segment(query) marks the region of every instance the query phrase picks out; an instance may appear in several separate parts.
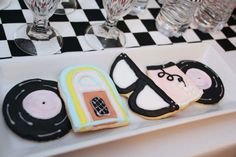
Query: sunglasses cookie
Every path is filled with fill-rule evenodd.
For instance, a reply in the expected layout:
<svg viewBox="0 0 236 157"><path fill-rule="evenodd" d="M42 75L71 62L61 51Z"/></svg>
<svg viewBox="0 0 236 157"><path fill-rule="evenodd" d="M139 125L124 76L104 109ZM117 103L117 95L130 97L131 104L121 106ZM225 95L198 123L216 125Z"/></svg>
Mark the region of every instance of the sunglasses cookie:
<svg viewBox="0 0 236 157"><path fill-rule="evenodd" d="M203 90L203 94L199 100L197 102L205 104L214 104L218 102L223 98L224 94L224 86L222 81L218 75L210 68L202 63L196 61L188 60L183 60L176 64L198 87Z"/></svg>
<svg viewBox="0 0 236 157"><path fill-rule="evenodd" d="M71 121L72 127L75 132L82 132L110 128L118 127L128 125L128 117L120 96L117 91L111 79L108 74L101 70L93 66L87 65L80 65L76 66L72 66L65 69L62 72L59 79L59 84L60 92L65 101L68 114Z"/></svg>
<svg viewBox="0 0 236 157"><path fill-rule="evenodd" d="M147 119L159 119L164 118L170 116L179 111L179 105L174 102L162 89L155 85L155 83L142 72L137 66L126 54L122 53L117 57L113 63L110 71L110 75L114 82L119 93L125 95L128 99L128 104L131 110L136 113Z"/></svg>
<svg viewBox="0 0 236 157"><path fill-rule="evenodd" d="M201 98L202 94L203 94L203 90L197 87L194 82L179 69L173 62L169 62L169 63L162 65L151 66L147 66L147 74L155 83L158 86L179 105L181 110L185 108L192 102L196 101Z"/></svg>
<svg viewBox="0 0 236 157"><path fill-rule="evenodd" d="M4 118L6 123L10 129L20 136L27 139L38 141L47 141L59 138L65 135L71 130L71 126L68 118L66 113L64 103L59 95L59 92L57 86L57 82L49 80L35 79L31 79L22 82L14 86L7 94L4 100L2 109Z"/></svg>

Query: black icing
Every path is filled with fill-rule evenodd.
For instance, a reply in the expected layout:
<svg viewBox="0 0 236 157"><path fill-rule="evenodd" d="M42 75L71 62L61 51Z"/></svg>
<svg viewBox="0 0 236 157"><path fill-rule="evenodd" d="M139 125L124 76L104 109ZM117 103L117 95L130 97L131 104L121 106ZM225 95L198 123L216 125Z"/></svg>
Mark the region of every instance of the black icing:
<svg viewBox="0 0 236 157"><path fill-rule="evenodd" d="M204 64L196 61L188 60L183 60L176 64L185 74L189 69L194 68L201 70L208 74L208 75L211 79L212 83L210 88L206 89L203 89L203 94L199 100L197 102L205 104L214 104L220 101L223 97L225 92L223 83L219 76L210 68Z"/></svg>
<svg viewBox="0 0 236 157"><path fill-rule="evenodd" d="M173 112L179 109L179 105L178 105L161 89L148 77L140 70L137 66L126 54L122 53L115 59L115 60L111 67L110 74L110 75L113 80L113 73L117 63L122 60L124 60L130 67L134 72L138 78L138 80L130 85L130 86L126 88L122 88L117 85L115 81L114 82L119 93L124 94L128 94L126 93L132 92L132 93L129 98L128 103L132 111L141 115L148 117L156 117L164 115L168 113ZM158 95L166 102L170 105L169 106L161 109L155 110L146 110L141 108L136 104L136 100L138 95L143 89L146 85L153 89L156 93Z"/></svg>
<svg viewBox="0 0 236 157"><path fill-rule="evenodd" d="M106 105L105 101L100 97L94 97L90 102L94 110L95 114L99 117L101 117L106 116L110 114L109 110Z"/></svg>
<svg viewBox="0 0 236 157"><path fill-rule="evenodd" d="M161 116L168 113L173 112L179 109L179 106L175 104L172 104L175 102L173 101L167 103L170 103L170 106L155 110L148 110L141 108L137 105L137 98L138 94L142 91L147 84L143 81L140 81L137 87L131 95L128 100L128 103L132 111L133 110L135 112L144 116L151 117L156 117ZM153 88L151 89L154 89L157 94L158 94L158 89Z"/></svg>
<svg viewBox="0 0 236 157"><path fill-rule="evenodd" d="M168 62L170 63L159 65L153 65L145 67L148 69L146 70L154 70L161 69L173 66L176 64L172 62Z"/></svg>
<svg viewBox="0 0 236 157"><path fill-rule="evenodd" d="M146 70L160 70L162 71L158 73L157 76L161 78L165 76L166 75L167 77L165 78L169 81L174 81L175 78L177 78L177 81L181 83L182 82L186 88L186 84L183 78L184 77L182 77L179 75L175 74L171 74L164 71L164 68L169 68L167 67L175 66L175 63L171 62L168 62L170 63L159 65L154 65L145 67L148 69Z"/></svg>
<svg viewBox="0 0 236 157"><path fill-rule="evenodd" d="M164 69L158 69L162 71L160 72L158 72L157 75L158 77L162 78L166 75L167 75L166 79L169 81L174 81L175 78L177 78L178 82L181 82L179 83L183 82L183 83L186 88L186 84L183 78L184 77L179 76L181 75L166 73L168 72L164 71Z"/></svg>
<svg viewBox="0 0 236 157"><path fill-rule="evenodd" d="M123 88L119 87L115 82L115 85L117 89L120 94L126 94L133 91L134 89L135 91L137 81L135 82L134 82L126 88ZM121 53L115 60L112 65L111 67L110 74L110 75L113 80L113 72L116 66L119 61L124 60L128 63L127 60L129 59L125 59L129 56L125 55L127 54ZM138 77L136 73L135 73L137 77ZM135 69L134 72L136 71Z"/></svg>
<svg viewBox="0 0 236 157"><path fill-rule="evenodd" d="M56 139L61 137L68 133L71 129L70 123L66 113L65 106L63 101L59 95L59 92L57 88L57 82L53 81L37 79L30 79L32 80L27 80L20 83L14 86L7 94L4 100L2 109L4 118L6 123L9 127L13 131L20 136L27 139L38 141L46 141ZM59 114L49 119L38 119L32 116L24 110L22 102L27 95L38 90L48 90L53 92L58 95L62 103L62 108Z"/></svg>

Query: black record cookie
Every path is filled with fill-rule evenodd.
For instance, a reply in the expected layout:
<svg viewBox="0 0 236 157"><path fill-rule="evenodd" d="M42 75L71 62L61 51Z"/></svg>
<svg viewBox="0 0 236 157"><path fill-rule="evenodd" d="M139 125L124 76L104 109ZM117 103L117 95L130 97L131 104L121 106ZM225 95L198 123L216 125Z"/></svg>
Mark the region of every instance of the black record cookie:
<svg viewBox="0 0 236 157"><path fill-rule="evenodd" d="M188 60L184 60L177 63L177 65L178 67L204 92L202 96L197 102L205 104L214 104L218 102L223 98L224 94L224 87L222 81L218 75L210 68L202 63L196 61Z"/></svg>
<svg viewBox="0 0 236 157"><path fill-rule="evenodd" d="M7 94L4 100L2 109L4 118L6 122L10 129L20 136L27 139L38 141L46 141L56 139L61 137L68 133L71 129L70 123L66 113L64 103L59 95L59 92L57 86L57 82L48 80L36 79L31 79L20 83L14 86Z"/></svg>

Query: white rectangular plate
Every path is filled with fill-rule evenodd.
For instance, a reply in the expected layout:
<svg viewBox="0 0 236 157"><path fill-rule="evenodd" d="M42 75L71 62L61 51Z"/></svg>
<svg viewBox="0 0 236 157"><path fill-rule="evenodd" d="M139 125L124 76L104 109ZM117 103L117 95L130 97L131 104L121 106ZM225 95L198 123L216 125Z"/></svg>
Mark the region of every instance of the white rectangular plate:
<svg viewBox="0 0 236 157"><path fill-rule="evenodd" d="M128 49L124 50L130 57L140 68L144 73L146 65L156 65L166 63L170 61L177 62L181 60L189 59L199 61L204 63L213 69L221 78L225 87L225 96L217 105L204 105L196 103L192 104L190 107L174 116L161 120L145 120L134 114L127 108L130 118L130 125L125 127L118 128L85 133L75 133L71 132L65 136L57 140L46 142L34 142L20 138L11 131L6 125L3 119L2 112L0 112L0 156L11 156L15 157L28 156L47 156L84 148L95 145L115 140L132 136L173 126L191 122L229 113L236 112L236 98L234 95L236 92L236 86L235 84L236 76L224 61L216 50L211 47L211 46L200 43L198 44L179 44L168 46L154 46L139 48ZM121 51L115 50L106 50L101 52L72 53L50 56L26 57L3 60L0 61L0 102L2 103L7 92L16 84L27 79L37 78L57 80L60 73L64 68L70 65L81 64L85 63L97 66L109 72L111 64ZM126 100L124 104L128 104Z"/></svg>

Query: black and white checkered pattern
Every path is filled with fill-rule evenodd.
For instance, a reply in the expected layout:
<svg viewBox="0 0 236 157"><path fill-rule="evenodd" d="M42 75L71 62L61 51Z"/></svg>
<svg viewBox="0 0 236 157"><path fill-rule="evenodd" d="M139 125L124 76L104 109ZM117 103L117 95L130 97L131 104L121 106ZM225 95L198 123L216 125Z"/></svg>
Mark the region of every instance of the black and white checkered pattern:
<svg viewBox="0 0 236 157"><path fill-rule="evenodd" d="M124 17L118 22L118 26L125 34L127 38L127 43L126 47L136 47L150 45L163 45L181 43L185 42L189 43L200 42L207 40L211 41L215 41L226 51L236 50L236 21L231 17L222 31L209 34L203 33L192 27L187 30L181 37L177 38L174 37L168 38L158 32L155 23L155 18L159 12L161 7L156 0L150 0L146 11L137 16L132 16L128 15ZM102 0L78 0L78 9L72 13L67 15L53 15L50 19L50 25L54 27L63 37L64 43L61 53L76 51L88 51L92 50L85 41L84 34L87 27L94 23L103 23L105 19L106 15L102 5ZM0 50L1 48L0 58L8 58L14 56L27 56L27 54L18 49L14 43L14 33L18 28L26 23L31 23L33 19L31 12L26 6L22 0L12 0L11 5L6 9L0 11Z"/></svg>

